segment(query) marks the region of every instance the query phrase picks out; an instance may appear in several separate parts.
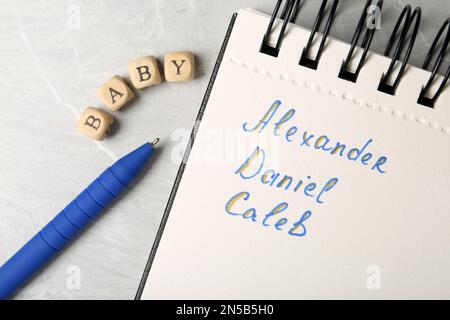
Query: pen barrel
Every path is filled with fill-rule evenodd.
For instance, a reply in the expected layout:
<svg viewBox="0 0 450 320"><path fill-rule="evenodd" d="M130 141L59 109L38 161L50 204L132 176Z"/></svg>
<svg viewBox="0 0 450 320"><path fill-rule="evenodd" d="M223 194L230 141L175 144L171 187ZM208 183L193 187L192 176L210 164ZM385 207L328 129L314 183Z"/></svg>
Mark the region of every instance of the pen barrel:
<svg viewBox="0 0 450 320"><path fill-rule="evenodd" d="M11 296L17 288L23 285L40 269L71 241L117 197L135 178L147 163L154 151L153 144L146 143L120 159L107 169L51 221L0 268L0 299L5 299Z"/></svg>
<svg viewBox="0 0 450 320"><path fill-rule="evenodd" d="M85 189L71 202L49 223L0 268L0 299L5 299L11 296L16 289L24 284L40 269L71 241L107 207L127 186L125 183L116 177L121 174L114 166L105 171Z"/></svg>

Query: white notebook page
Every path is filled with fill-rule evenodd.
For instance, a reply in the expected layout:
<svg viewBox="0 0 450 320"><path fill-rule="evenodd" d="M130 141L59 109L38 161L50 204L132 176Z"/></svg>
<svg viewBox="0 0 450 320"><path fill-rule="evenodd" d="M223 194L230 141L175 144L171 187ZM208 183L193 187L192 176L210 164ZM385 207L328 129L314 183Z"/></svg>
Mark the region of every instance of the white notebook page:
<svg viewBox="0 0 450 320"><path fill-rule="evenodd" d="M298 65L301 53L309 37L309 31L290 24L277 58L258 52L269 20L268 16L249 10L240 10L160 242L142 297L146 299L177 298L181 299L348 298L450 298L450 126L449 89L443 93L433 109L418 105L417 100L421 87L429 77L428 72L409 66L394 97L377 91L378 83L390 59L370 53L356 84L338 78L339 69L350 45L329 38L317 70L312 70Z"/></svg>

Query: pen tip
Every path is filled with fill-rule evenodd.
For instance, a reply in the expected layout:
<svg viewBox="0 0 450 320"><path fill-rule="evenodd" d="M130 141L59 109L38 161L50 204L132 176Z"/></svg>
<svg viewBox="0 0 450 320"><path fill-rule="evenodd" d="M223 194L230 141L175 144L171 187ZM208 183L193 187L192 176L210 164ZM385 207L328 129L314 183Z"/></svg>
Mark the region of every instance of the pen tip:
<svg viewBox="0 0 450 320"><path fill-rule="evenodd" d="M160 139L161 138L155 138L151 143L151 144L153 147L159 143Z"/></svg>

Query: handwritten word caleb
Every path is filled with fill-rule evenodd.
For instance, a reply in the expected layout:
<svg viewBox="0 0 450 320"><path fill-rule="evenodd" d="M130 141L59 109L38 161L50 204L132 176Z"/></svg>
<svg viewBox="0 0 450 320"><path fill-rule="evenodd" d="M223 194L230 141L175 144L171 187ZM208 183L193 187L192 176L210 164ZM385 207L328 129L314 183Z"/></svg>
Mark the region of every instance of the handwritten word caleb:
<svg viewBox="0 0 450 320"><path fill-rule="evenodd" d="M304 147L338 156L343 158L369 167L373 171L382 174L386 172L386 164L388 160L386 156L374 156L374 154L366 151L373 140L369 139L361 148L353 147L349 147L345 144L338 141L334 142L326 135L317 135L307 130L300 131L298 126L292 126L286 129L286 124L294 117L296 110L291 108L275 121L274 118L282 102L277 99L269 108L266 112L255 125L250 126L247 122L243 124L243 130L247 132L262 132L269 124L273 124L273 135L280 136L283 129L285 141L297 143L299 147Z"/></svg>
<svg viewBox="0 0 450 320"><path fill-rule="evenodd" d="M312 212L308 210L303 213L298 220L297 220L288 227L289 220L286 216L279 218L279 216L290 206L285 202L281 202L278 204L261 218L255 207L251 207L245 210L239 210L235 208L237 202L249 201L250 196L250 192L242 191L231 197L225 206L225 211L232 216L240 216L242 219L253 222L260 222L262 227L272 227L279 231L287 230L289 236L302 237L308 233L304 222L311 217ZM241 202L239 206L242 206Z"/></svg>

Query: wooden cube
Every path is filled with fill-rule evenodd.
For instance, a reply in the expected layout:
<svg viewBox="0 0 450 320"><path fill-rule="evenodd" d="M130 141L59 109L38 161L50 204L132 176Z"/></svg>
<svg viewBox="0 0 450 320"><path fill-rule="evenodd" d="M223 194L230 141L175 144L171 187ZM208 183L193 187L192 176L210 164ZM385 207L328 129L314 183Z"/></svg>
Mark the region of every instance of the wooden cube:
<svg viewBox="0 0 450 320"><path fill-rule="evenodd" d="M128 102L134 97L134 93L125 81L120 76L116 75L106 82L98 91L99 96L101 100L110 110L115 111L120 109Z"/></svg>
<svg viewBox="0 0 450 320"><path fill-rule="evenodd" d="M134 87L138 89L142 89L150 86L157 85L161 83L161 77L157 62L154 56L147 56L130 61L129 60L128 67L131 81Z"/></svg>
<svg viewBox="0 0 450 320"><path fill-rule="evenodd" d="M93 107L87 107L81 115L77 126L79 131L85 135L93 139L98 140L102 140L108 134L110 129L114 122L114 119L111 115L104 111Z"/></svg>
<svg viewBox="0 0 450 320"><path fill-rule="evenodd" d="M172 82L185 81L189 81L193 79L195 74L195 68L194 57L192 52L184 51L179 52L171 52L166 55L164 61L164 67L165 77L167 81Z"/></svg>

